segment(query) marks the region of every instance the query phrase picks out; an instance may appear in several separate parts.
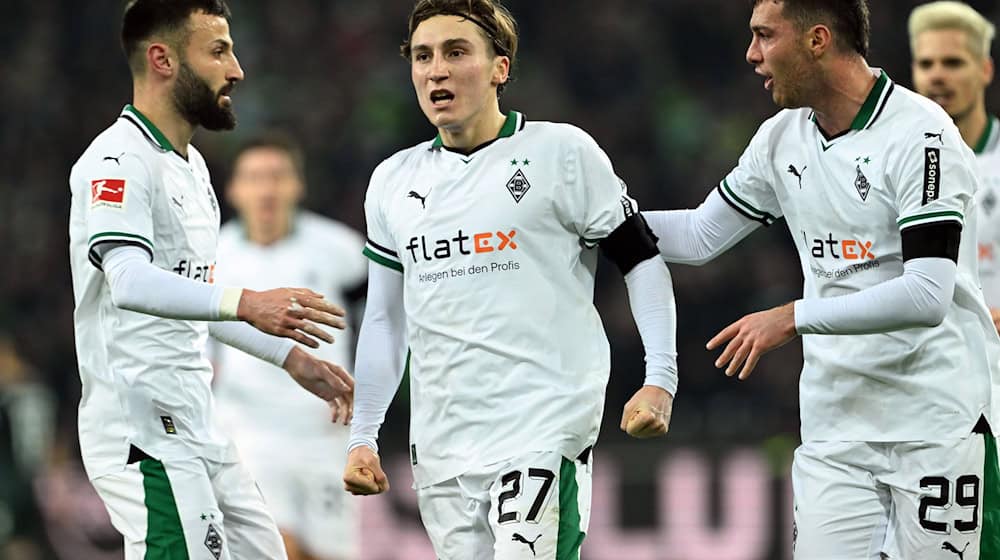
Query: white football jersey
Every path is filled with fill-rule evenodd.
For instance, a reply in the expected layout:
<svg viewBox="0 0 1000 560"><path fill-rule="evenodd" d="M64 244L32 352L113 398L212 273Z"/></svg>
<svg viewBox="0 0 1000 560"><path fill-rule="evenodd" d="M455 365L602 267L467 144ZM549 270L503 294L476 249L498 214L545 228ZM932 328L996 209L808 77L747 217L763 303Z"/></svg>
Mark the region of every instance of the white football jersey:
<svg viewBox="0 0 1000 560"><path fill-rule="evenodd" d="M472 466L486 465L533 451L555 451L573 459L597 440L610 364L608 341L593 301L594 277L598 256L595 246L637 210L607 157L591 137L571 125L525 121L522 114L511 111L497 139L466 155L446 149L439 138L399 152L384 162L373 173L365 204L368 227L367 257L402 273L410 355L411 393L411 455L417 487L425 487L461 474Z"/></svg>
<svg viewBox="0 0 1000 560"><path fill-rule="evenodd" d="M287 237L268 246L259 245L249 240L240 222L232 221L223 226L220 237L216 278L221 284L263 290L286 286L308 288L322 294L331 302L346 307L348 293L364 286L368 264L363 254L364 238L345 225L309 212L301 212L295 217L293 229ZM212 344L213 358L216 368L215 392L220 418L233 435L243 455L255 452L250 448L260 448L263 452L300 455L307 450L315 438L333 438L342 443L334 443L337 453L344 450L348 431L346 427L332 424L327 404L301 387L283 370L227 345ZM343 366L349 370L353 367L353 334L350 329L339 331L327 330L336 336L336 343L306 350L317 357ZM314 453L330 454L330 446L312 449Z"/></svg>
<svg viewBox="0 0 1000 560"><path fill-rule="evenodd" d="M870 335L803 335L804 363L799 387L803 441L912 441L965 437L983 413L989 414L992 387L998 385L999 343L978 286L975 241L976 217L974 197L978 183L974 158L946 113L937 104L894 84L883 71L848 131L830 138L821 130L809 109L783 110L762 125L734 169L718 188L723 196L737 211L768 224L784 215L798 250L804 277L804 298L821 298L853 293L902 275L901 231L930 224L952 222L964 225L954 297L943 323L935 328L915 328Z"/></svg>
<svg viewBox="0 0 1000 560"><path fill-rule="evenodd" d="M990 115L986 130L974 149L976 156L982 186L976 197L979 210L978 230L979 256L979 272L986 301L990 307L1000 307L1000 120Z"/></svg>
<svg viewBox="0 0 1000 560"><path fill-rule="evenodd" d="M93 141L71 170L70 254L75 303L74 322L78 363L83 387L78 417L82 457L90 478L124 469L131 444L158 459L199 456L222 462L235 460L234 448L212 422L211 369L204 352L208 335L206 322L165 319L117 308L112 302L96 246L103 243L132 244L149 251L155 266L198 281L212 282L220 217L218 204L203 157L190 145L186 161L152 123L129 104L114 123Z"/></svg>

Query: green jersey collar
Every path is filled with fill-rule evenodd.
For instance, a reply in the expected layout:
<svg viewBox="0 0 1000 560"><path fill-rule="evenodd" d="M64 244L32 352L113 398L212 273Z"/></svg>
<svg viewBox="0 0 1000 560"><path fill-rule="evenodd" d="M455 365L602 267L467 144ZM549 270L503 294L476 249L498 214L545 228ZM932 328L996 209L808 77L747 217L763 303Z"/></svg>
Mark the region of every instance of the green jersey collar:
<svg viewBox="0 0 1000 560"><path fill-rule="evenodd" d="M870 128L881 114L885 107L888 99L895 85L884 70L878 69L880 73L874 85L851 124L849 130L862 130ZM809 118L818 126L815 112L812 112Z"/></svg>
<svg viewBox="0 0 1000 560"><path fill-rule="evenodd" d="M875 121L881 113L892 90L892 82L885 71L881 70L878 78L871 91L857 114L851 124L851 130L861 130L869 128Z"/></svg>
<svg viewBox="0 0 1000 560"><path fill-rule="evenodd" d="M979 155L985 152L991 143L992 138L999 130L996 122L997 118L989 115L987 124L980 138L977 142L973 149L975 154Z"/></svg>
<svg viewBox="0 0 1000 560"><path fill-rule="evenodd" d="M161 150L165 152L176 151L172 144L167 138L150 120L131 104L127 104L122 111L120 116L128 119L138 126L151 141Z"/></svg>
<svg viewBox="0 0 1000 560"><path fill-rule="evenodd" d="M503 125L496 138L497 139L509 137L513 135L524 128L525 122L525 118L523 114L513 110L508 112L507 117ZM443 140L439 132L431 147L432 150L444 147Z"/></svg>

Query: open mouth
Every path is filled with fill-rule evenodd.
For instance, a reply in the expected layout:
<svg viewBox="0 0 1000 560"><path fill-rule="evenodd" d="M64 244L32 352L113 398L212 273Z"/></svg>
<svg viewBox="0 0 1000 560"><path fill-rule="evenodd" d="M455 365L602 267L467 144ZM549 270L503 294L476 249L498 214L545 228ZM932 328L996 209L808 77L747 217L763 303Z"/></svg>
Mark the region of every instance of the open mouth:
<svg viewBox="0 0 1000 560"><path fill-rule="evenodd" d="M230 104L232 101L230 95L235 86L231 84L226 86L225 86L219 90L218 98L221 103L226 104Z"/></svg>
<svg viewBox="0 0 1000 560"><path fill-rule="evenodd" d="M453 93L447 90L433 90L430 95L430 99L433 105L442 105L446 104L451 101L454 100L455 96Z"/></svg>
<svg viewBox="0 0 1000 560"><path fill-rule="evenodd" d="M927 97L940 105L944 105L951 101L954 95L950 92L942 91L935 92L931 92L927 94Z"/></svg>

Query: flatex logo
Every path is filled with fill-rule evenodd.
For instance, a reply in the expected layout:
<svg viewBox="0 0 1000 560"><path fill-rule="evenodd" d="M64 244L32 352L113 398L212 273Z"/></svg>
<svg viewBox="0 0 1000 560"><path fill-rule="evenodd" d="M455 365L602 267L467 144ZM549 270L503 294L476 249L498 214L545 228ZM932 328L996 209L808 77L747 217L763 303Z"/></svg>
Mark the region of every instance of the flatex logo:
<svg viewBox="0 0 1000 560"><path fill-rule="evenodd" d="M873 241L850 239L837 239L829 232L826 238L812 238L811 243L811 255L816 258L825 258L866 261L878 258L873 252Z"/></svg>
<svg viewBox="0 0 1000 560"><path fill-rule="evenodd" d="M214 277L215 263L197 263L193 261L185 260L180 260L171 270L181 276L210 284L214 283Z"/></svg>
<svg viewBox="0 0 1000 560"><path fill-rule="evenodd" d="M460 228L454 237L439 239L429 239L424 235L411 237L410 242L405 248L410 253L414 263L419 260L428 261L448 259L455 255L469 255L518 250L515 230L475 233L471 235L465 234Z"/></svg>

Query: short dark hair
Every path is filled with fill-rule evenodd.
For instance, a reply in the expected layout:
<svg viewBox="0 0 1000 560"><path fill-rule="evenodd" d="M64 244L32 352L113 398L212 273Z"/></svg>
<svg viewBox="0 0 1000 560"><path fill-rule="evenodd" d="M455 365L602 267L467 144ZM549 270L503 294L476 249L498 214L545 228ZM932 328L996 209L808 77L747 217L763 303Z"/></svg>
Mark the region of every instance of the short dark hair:
<svg viewBox="0 0 1000 560"><path fill-rule="evenodd" d="M268 130L259 133L249 138L240 144L233 156L232 160L235 168L235 163L247 152L257 149L273 149L287 154L292 163L295 170L301 180L305 182L305 159L303 149L289 134L278 130Z"/></svg>
<svg viewBox="0 0 1000 560"><path fill-rule="evenodd" d="M519 42L517 24L509 10L498 0L418 0L414 6L409 18L407 38L400 47L400 54L409 61L412 53L411 44L413 33L422 22L439 15L451 15L464 18L476 24L486 37L496 55L509 57L512 73ZM499 84L498 93L503 91L506 84Z"/></svg>
<svg viewBox="0 0 1000 560"><path fill-rule="evenodd" d="M188 20L192 13L199 12L231 19L231 12L225 0L132 0L126 5L122 21L121 42L125 55L134 74L138 74L144 67L144 57L140 56L144 42L157 35L177 35L186 39L187 26Z"/></svg>
<svg viewBox="0 0 1000 560"><path fill-rule="evenodd" d="M870 18L867 0L750 0L751 8L768 1L781 4L784 17L794 22L800 29L804 30L818 24L827 25L833 32L835 43L844 52L855 52L864 57L868 54L870 38Z"/></svg>

